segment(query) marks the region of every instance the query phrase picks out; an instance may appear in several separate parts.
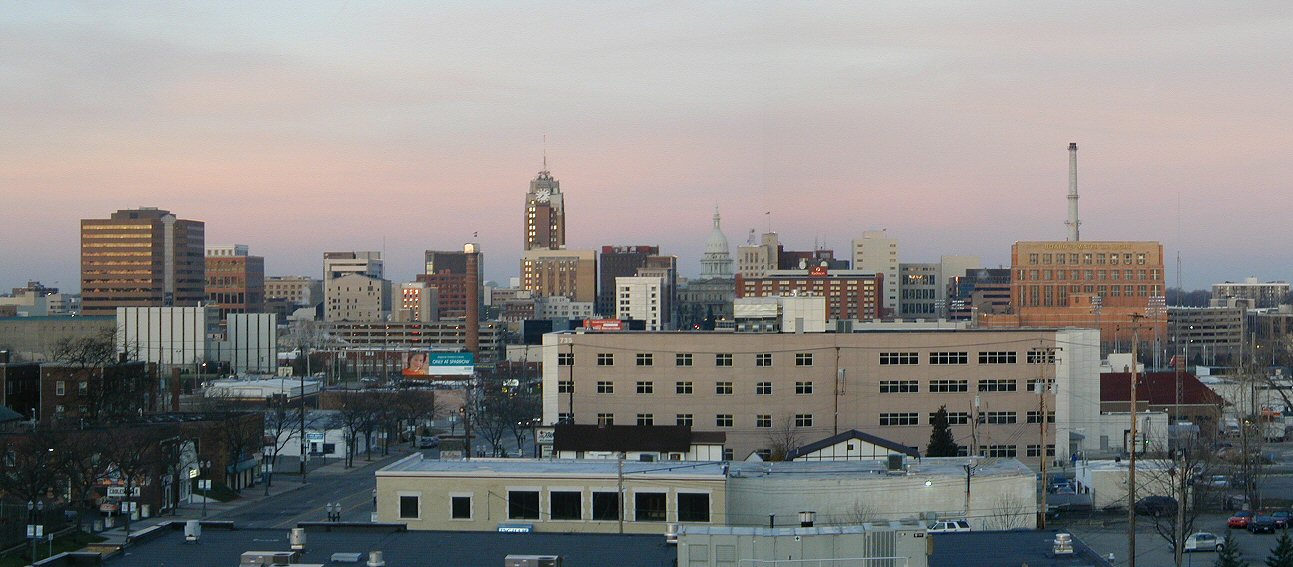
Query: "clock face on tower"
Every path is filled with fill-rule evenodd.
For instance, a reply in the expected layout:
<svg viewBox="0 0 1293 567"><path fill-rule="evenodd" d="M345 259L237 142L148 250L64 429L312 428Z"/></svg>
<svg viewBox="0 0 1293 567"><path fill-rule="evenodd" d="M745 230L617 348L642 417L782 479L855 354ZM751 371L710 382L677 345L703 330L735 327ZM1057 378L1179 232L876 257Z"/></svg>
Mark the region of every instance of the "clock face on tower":
<svg viewBox="0 0 1293 567"><path fill-rule="evenodd" d="M535 193L537 201L543 202L547 202L551 195L551 189L547 188L540 188Z"/></svg>

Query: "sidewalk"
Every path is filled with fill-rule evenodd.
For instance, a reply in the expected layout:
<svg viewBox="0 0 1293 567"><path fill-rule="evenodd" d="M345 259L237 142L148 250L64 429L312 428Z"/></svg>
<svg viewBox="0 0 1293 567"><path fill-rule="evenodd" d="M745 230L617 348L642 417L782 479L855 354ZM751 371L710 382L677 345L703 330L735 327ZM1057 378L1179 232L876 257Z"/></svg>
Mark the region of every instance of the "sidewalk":
<svg viewBox="0 0 1293 567"><path fill-rule="evenodd" d="M130 533L132 538L141 531L169 522L183 522L189 520L220 521L223 514L283 494L297 491L310 485L301 483L299 474L275 473L267 497L264 483L260 483L243 489L239 498L228 502L208 501L205 505L205 517L201 496L195 495L192 503L185 501L174 511L168 511L162 515L130 521ZM375 452L373 461L366 461L363 454L356 456L353 467L346 468L344 458L310 470L307 478L356 473L365 470L369 474L385 464L408 456L412 451L408 443L393 448L390 454L384 457ZM93 547L102 548L119 548L127 543L126 529L123 521L118 517L114 526L97 534L107 539Z"/></svg>

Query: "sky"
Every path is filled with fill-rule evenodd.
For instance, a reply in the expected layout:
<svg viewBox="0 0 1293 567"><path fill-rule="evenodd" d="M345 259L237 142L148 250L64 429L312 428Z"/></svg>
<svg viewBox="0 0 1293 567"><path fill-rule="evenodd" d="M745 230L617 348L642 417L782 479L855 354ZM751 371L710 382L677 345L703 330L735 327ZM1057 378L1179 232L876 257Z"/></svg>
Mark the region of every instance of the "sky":
<svg viewBox="0 0 1293 567"><path fill-rule="evenodd" d="M935 262L940 255L979 255L986 266L1008 265L1011 242L1065 239L1069 142L1078 142L1082 240L1158 240L1166 246L1169 285L1195 289L1231 279L1290 280L1293 260L1285 213L1292 195L1293 6L1285 2L1206 3L1184 2L743 2L111 2L13 2L0 13L0 290L34 279L72 291L79 287L79 219L107 217L113 210L151 205L206 223L207 244L248 244L270 275L321 275L324 250L384 250L388 279L409 281L420 271L423 251L481 243L488 278L504 282L519 272L525 191L545 159L566 196L568 248L655 243L679 258L683 277L697 274L715 205L734 253L752 231L776 230L788 249L834 248L841 257L865 230L887 229L905 262Z"/></svg>

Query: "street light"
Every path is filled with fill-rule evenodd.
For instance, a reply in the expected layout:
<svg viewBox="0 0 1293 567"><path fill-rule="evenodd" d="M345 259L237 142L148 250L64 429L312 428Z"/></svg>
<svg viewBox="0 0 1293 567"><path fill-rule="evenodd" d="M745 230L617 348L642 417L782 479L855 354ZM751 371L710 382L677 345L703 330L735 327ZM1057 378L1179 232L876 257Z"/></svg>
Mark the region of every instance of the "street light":
<svg viewBox="0 0 1293 567"><path fill-rule="evenodd" d="M209 497L209 492L211 488L211 481L205 477L212 466L211 460L204 460L199 462L199 467L201 471L201 477L199 481L199 489L203 491L203 501L202 516L204 519L207 515L207 501Z"/></svg>
<svg viewBox="0 0 1293 567"><path fill-rule="evenodd" d="M43 523L40 521L43 514L44 504L43 500L34 502L29 500L27 503L29 522L27 526L27 537L32 541L32 562L35 563L36 559L38 541L44 537L43 528Z"/></svg>

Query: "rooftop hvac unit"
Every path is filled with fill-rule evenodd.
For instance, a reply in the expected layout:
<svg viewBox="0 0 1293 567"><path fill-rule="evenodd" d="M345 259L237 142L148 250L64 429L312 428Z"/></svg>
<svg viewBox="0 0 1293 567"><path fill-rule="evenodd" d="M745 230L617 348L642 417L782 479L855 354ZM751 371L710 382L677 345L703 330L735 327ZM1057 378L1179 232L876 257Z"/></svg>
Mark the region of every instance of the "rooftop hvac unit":
<svg viewBox="0 0 1293 567"><path fill-rule="evenodd" d="M563 563L561 556L549 555L508 555L505 559L504 567L562 567Z"/></svg>
<svg viewBox="0 0 1293 567"><path fill-rule="evenodd" d="M201 526L199 520L189 520L185 522L184 533L186 542L191 542L195 543L198 542L201 536Z"/></svg>
<svg viewBox="0 0 1293 567"><path fill-rule="evenodd" d="M385 563L383 559L383 552L379 550L375 550L369 552L369 559L365 567L385 567Z"/></svg>
<svg viewBox="0 0 1293 567"><path fill-rule="evenodd" d="M291 528L289 539L290 541L290 548L295 551L301 551L305 549L306 545L306 534L304 528Z"/></svg>
<svg viewBox="0 0 1293 567"><path fill-rule="evenodd" d="M290 565L297 556L297 552L287 551L248 551L241 554L240 559L240 567L264 567Z"/></svg>

